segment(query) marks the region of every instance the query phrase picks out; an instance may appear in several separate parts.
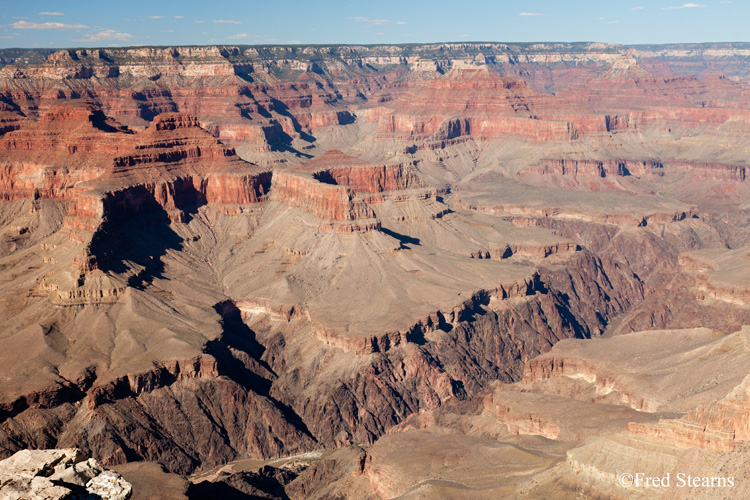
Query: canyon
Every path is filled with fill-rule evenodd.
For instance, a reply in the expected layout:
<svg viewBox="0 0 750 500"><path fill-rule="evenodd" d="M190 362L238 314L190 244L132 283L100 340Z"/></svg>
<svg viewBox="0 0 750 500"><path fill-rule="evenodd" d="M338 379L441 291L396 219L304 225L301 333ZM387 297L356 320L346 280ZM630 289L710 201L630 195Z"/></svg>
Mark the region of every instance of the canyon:
<svg viewBox="0 0 750 500"><path fill-rule="evenodd" d="M750 141L750 44L664 45L446 43L402 46L235 46L72 49L0 54L0 459L35 450L76 449L132 484L132 498L363 498L714 498L712 488L676 486L677 474L733 479L720 493L729 499L746 497L750 406L748 375L750 185L746 179ZM628 473L674 478L668 488L624 487L620 479Z"/></svg>

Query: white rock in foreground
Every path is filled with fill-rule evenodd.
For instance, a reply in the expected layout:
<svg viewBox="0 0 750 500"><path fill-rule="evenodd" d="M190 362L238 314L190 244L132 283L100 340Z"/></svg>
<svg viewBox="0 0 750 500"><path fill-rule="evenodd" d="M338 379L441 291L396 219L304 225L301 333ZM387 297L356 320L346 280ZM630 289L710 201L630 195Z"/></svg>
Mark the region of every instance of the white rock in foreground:
<svg viewBox="0 0 750 500"><path fill-rule="evenodd" d="M116 472L104 470L95 459L87 457L77 449L64 449L62 450L21 450L8 459L0 461L0 497L4 500L58 500L95 495L103 500L127 500L132 492L132 486Z"/></svg>

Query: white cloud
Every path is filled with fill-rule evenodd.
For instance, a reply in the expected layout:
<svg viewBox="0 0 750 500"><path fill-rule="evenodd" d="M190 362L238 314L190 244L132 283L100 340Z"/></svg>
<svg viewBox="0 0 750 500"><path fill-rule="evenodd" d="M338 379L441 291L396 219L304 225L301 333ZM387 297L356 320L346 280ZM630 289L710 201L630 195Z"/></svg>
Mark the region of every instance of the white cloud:
<svg viewBox="0 0 750 500"><path fill-rule="evenodd" d="M23 21L19 21L11 24L12 27L18 29L55 29L59 30L74 29L84 29L89 27L85 25L72 25L61 23L53 22L39 23Z"/></svg>
<svg viewBox="0 0 750 500"><path fill-rule="evenodd" d="M39 15L42 16L63 16L64 14L65 13L57 12L40 12Z"/></svg>
<svg viewBox="0 0 750 500"><path fill-rule="evenodd" d="M237 34L225 37L228 39L241 39L248 38L250 35L246 33L239 33L241 34Z"/></svg>
<svg viewBox="0 0 750 500"><path fill-rule="evenodd" d="M159 16L155 15L153 16L148 16L149 19L162 19L165 17L163 16Z"/></svg>
<svg viewBox="0 0 750 500"><path fill-rule="evenodd" d="M213 20L212 22L216 24L241 24L240 22L233 20Z"/></svg>
<svg viewBox="0 0 750 500"><path fill-rule="evenodd" d="M196 23L202 24L206 22L207 21L200 20L198 20L196 21L193 22Z"/></svg>
<svg viewBox="0 0 750 500"><path fill-rule="evenodd" d="M176 31L172 29L169 30L162 30L161 33L173 33Z"/></svg>
<svg viewBox="0 0 750 500"><path fill-rule="evenodd" d="M11 39L14 37L12 36L0 36L0 39Z"/></svg>
<svg viewBox="0 0 750 500"><path fill-rule="evenodd" d="M707 8L707 6L703 4L687 3L684 4L680 6L674 6L662 8L662 10L675 10L680 9L701 8Z"/></svg>
<svg viewBox="0 0 750 500"><path fill-rule="evenodd" d="M176 15L178 16L173 16L174 19L184 19L184 16L182 16Z"/></svg>
<svg viewBox="0 0 750 500"><path fill-rule="evenodd" d="M356 17L347 18L356 22L365 23L372 26L386 24L391 21L384 19L372 19L365 17L358 16Z"/></svg>
<svg viewBox="0 0 750 500"><path fill-rule="evenodd" d="M545 16L548 14L540 13L534 13L526 12L523 12L519 13L519 16L527 17L536 16Z"/></svg>
<svg viewBox="0 0 750 500"><path fill-rule="evenodd" d="M608 21L607 24L617 24L620 22L618 21Z"/></svg>
<svg viewBox="0 0 750 500"><path fill-rule="evenodd" d="M396 25L406 25L409 23L407 22L401 21L397 21Z"/></svg>
<svg viewBox="0 0 750 500"><path fill-rule="evenodd" d="M132 34L120 32L113 30L109 29L95 33L89 34L80 39L74 41L87 42L96 42L104 40L111 40L126 41L133 38Z"/></svg>
<svg viewBox="0 0 750 500"><path fill-rule="evenodd" d="M644 7L642 6L637 6L639 7L634 7L629 10L631 11L637 11L644 10Z"/></svg>

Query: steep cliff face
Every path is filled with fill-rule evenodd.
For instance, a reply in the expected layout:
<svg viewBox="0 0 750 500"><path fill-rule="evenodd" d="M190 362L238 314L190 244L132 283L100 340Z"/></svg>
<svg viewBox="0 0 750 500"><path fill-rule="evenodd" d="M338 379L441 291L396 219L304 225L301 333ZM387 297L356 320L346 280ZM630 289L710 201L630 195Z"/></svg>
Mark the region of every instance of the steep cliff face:
<svg viewBox="0 0 750 500"><path fill-rule="evenodd" d="M630 434L681 447L698 448L714 452L728 452L743 446L750 438L750 395L748 391L748 379L746 379L722 399L714 404L700 407L679 419L669 420L662 420L657 424L630 424L627 429Z"/></svg>
<svg viewBox="0 0 750 500"><path fill-rule="evenodd" d="M746 177L746 167L742 165L731 165L725 164L682 161L665 158L661 160L576 160L568 159L546 160L541 164L526 169L524 173L534 174L544 176L551 174L555 175L576 177L581 176L605 177L612 176L624 177L629 176L643 176L660 177L666 174L686 174L693 179L723 182L744 182Z"/></svg>
<svg viewBox="0 0 750 500"><path fill-rule="evenodd" d="M249 144L256 151L281 148L291 140L303 140L320 129L354 123L359 116L378 115L381 134L405 136L435 135L437 141L463 136L483 138L516 135L537 141L562 140L581 135L624 131L672 122L691 124L721 123L734 114L747 90L727 78L660 77L630 68L641 63L656 74L666 68L648 62L660 57L671 58L672 70L678 69L683 59L707 58L738 71L727 59L741 57L742 49L693 50L688 57L678 51L629 49L603 44L541 44L518 46L511 44L439 44L414 47L193 47L65 50L52 54L44 63L33 65L10 65L0 70L0 92L7 107L33 119L62 100L92 100L100 103L106 114L129 126L142 127L160 113L179 111L197 116L204 127L225 141ZM16 127L18 113L8 112L6 131ZM557 98L545 92L570 87ZM466 116L460 120L447 120L459 112ZM385 110L377 111L378 103L385 103ZM424 109L432 110L432 117L424 116Z"/></svg>
<svg viewBox="0 0 750 500"><path fill-rule="evenodd" d="M373 218L375 213L361 200L356 199L353 190L345 186L333 185L321 182L308 175L291 173L281 171L274 174L272 188L272 199L291 206L298 207L319 218L336 221L346 221Z"/></svg>
<svg viewBox="0 0 750 500"><path fill-rule="evenodd" d="M180 112L197 116L203 126L221 139L236 143L250 141L257 151L266 150L302 133L324 127L351 123L355 116L335 103L341 99L362 100L362 90L381 87L383 78L370 72L345 72L358 77L349 81L340 78L340 88L334 87L329 79L319 75L320 69L283 56L279 59L260 54L254 49L240 49L236 47L182 47L163 49L148 48L133 50L86 49L58 51L40 66L9 66L2 70L3 98L9 105L32 119L62 100L92 100L99 103L106 114L132 127L144 127L157 115L170 112ZM301 71L305 76L292 84L287 77ZM8 113L8 131L13 126L13 115Z"/></svg>
<svg viewBox="0 0 750 500"><path fill-rule="evenodd" d="M628 459L640 438L667 447L737 453L747 439L745 384L719 402L736 384L746 339L733 334L719 344L713 331L637 334L639 351L624 336L579 343L568 341L654 328L705 326L728 333L749 321L745 249L749 242L746 171L747 85L727 78L664 76L655 60L667 57L676 72L705 57L740 70L730 59L744 57L737 47L681 56L664 47L628 49L600 44L440 44L405 47L199 47L65 50L40 63L0 68L0 315L8 321L0 330L0 453L7 456L23 447L78 446L108 464L151 459L182 475L240 458L268 459L320 449L332 454L274 483L294 499L336 490L352 498L407 493L414 484L398 474L388 449L418 449L447 467L430 443L448 442L459 457L476 447L515 453L529 469L497 472L500 497L525 474L552 468L564 487L578 488L571 470L596 479L613 475L600 459L610 449ZM689 374L665 375L663 367L694 362L694 373L716 373L715 384L691 393ZM597 436L614 433L629 444L598 443ZM449 468L452 480L485 464ZM231 487L263 477L227 475ZM604 358L599 345L614 346Z"/></svg>
<svg viewBox="0 0 750 500"><path fill-rule="evenodd" d="M5 135L0 142L0 149L3 153L0 186L4 199L12 199L38 197L53 198L68 198L82 190L76 188L77 183L89 181L103 174L111 157L128 150L131 136L128 130L118 126L93 107L62 105L45 114L41 120L32 126Z"/></svg>
<svg viewBox="0 0 750 500"><path fill-rule="evenodd" d="M664 166L659 160L645 160L641 161L627 160L611 160L601 161L583 160L579 161L560 159L558 160L545 160L543 164L527 169L526 172L543 175L553 174L577 176L577 175L605 177L609 176L648 175L662 175Z"/></svg>
<svg viewBox="0 0 750 500"><path fill-rule="evenodd" d="M338 167L327 170L314 171L313 176L321 182L346 186L358 193L381 193L385 191L394 191L408 189L423 188L428 187L414 173L409 171L409 167L402 164L395 165Z"/></svg>
<svg viewBox="0 0 750 500"><path fill-rule="evenodd" d="M428 139L434 141L452 140L461 137L471 137L481 140L514 136L536 141L569 140L578 137L578 131L573 123L564 116L545 118L543 113L565 104L557 102L552 96L534 91L521 80L499 77L486 67L453 69L445 75L438 78L419 81L412 85L389 106L393 111L378 116L378 131L385 137L393 136L408 139Z"/></svg>
<svg viewBox="0 0 750 500"><path fill-rule="evenodd" d="M373 442L378 436L410 414L438 407L450 400L467 400L478 394L491 380L498 379L508 382L521 379L524 361L548 349L561 338L594 336L598 328L591 321L600 310L602 318L610 317L627 308L630 303L639 300L641 291L638 283L614 268L604 271L600 263L588 256L580 256L575 270L549 270L534 282L505 297L479 297L469 306L452 312L455 316L442 312L406 334L400 343L374 349L352 350L363 357L352 358L350 354L342 354L358 366L355 374L345 376L335 383L330 398L321 398L314 392L315 380L335 369L329 362L319 365L314 360L319 356L302 357L289 350L290 344L282 351L282 339L277 339L269 348L269 362L276 372L284 366L288 375L280 377L272 388L272 393L302 415L312 433L321 442L343 444ZM562 316L562 306L574 288L579 292L575 317ZM332 413L340 416L333 420L325 416Z"/></svg>

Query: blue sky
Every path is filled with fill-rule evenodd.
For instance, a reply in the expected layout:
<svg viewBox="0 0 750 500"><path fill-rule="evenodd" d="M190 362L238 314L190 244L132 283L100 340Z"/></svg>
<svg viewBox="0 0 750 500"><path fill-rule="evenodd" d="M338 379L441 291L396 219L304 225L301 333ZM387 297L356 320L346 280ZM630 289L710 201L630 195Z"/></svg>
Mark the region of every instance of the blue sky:
<svg viewBox="0 0 750 500"><path fill-rule="evenodd" d="M722 41L750 41L750 0L699 0L687 3L681 0L574 1L546 0L514 1L492 0L380 0L362 1L340 0L298 1L290 0L240 1L204 0L199 2L166 0L30 1L0 0L0 47L88 47L142 45L254 44L405 43L451 41L596 41L625 44Z"/></svg>

